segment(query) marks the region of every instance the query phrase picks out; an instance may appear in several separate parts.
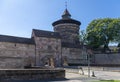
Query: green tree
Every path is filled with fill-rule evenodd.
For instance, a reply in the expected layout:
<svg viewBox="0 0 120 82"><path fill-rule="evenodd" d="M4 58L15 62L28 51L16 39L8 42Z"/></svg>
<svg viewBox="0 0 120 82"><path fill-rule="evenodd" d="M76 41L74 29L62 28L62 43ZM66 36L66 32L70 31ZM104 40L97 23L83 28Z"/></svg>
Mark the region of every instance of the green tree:
<svg viewBox="0 0 120 82"><path fill-rule="evenodd" d="M114 28L110 30L113 32L115 33L113 33L114 35L114 42L116 42L120 44L120 19L116 19L118 20L114 20L111 24L111 29L112 27Z"/></svg>
<svg viewBox="0 0 120 82"><path fill-rule="evenodd" d="M86 32L87 30L87 36L88 44L92 46L94 48L98 48L103 45L104 51L106 51L106 49L109 49L108 45L110 41L119 41L120 39L120 38L117 37L120 37L120 19L105 18L103 19L96 19L91 22L88 26Z"/></svg>

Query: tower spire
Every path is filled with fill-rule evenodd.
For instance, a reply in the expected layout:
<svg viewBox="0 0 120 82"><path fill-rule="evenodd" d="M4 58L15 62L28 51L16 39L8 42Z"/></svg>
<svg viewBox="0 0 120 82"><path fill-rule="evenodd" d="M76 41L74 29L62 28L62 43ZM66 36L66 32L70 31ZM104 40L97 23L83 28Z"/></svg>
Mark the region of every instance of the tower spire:
<svg viewBox="0 0 120 82"><path fill-rule="evenodd" d="M65 3L65 7L67 10L67 0Z"/></svg>
<svg viewBox="0 0 120 82"><path fill-rule="evenodd" d="M67 2L65 2L65 10L62 15L63 20L64 19L68 19L71 18L71 14L69 12L67 8Z"/></svg>

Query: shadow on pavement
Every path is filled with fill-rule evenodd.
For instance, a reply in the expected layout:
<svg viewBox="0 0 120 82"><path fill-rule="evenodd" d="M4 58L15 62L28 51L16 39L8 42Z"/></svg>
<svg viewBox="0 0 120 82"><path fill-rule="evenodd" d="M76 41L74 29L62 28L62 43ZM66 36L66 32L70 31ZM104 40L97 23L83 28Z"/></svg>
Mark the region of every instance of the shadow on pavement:
<svg viewBox="0 0 120 82"><path fill-rule="evenodd" d="M53 79L41 80L0 80L0 82L52 82L61 81L65 82L63 81L67 81L70 80L65 78L63 79Z"/></svg>

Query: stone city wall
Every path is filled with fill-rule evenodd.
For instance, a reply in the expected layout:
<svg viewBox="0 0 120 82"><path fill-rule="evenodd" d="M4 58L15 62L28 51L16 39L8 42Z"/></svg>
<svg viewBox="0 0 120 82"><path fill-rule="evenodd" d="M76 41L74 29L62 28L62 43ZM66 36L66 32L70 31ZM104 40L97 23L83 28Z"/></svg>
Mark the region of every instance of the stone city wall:
<svg viewBox="0 0 120 82"><path fill-rule="evenodd" d="M62 59L65 65L67 63L70 65L75 65L86 64L87 63L86 58L86 54L82 54L82 50L78 48L62 48L62 56L63 58ZM65 64L65 62L66 62L66 63Z"/></svg>
<svg viewBox="0 0 120 82"><path fill-rule="evenodd" d="M93 54L94 57L95 58L90 60L94 60L94 63L91 62L92 65L101 66L120 66L120 53L114 53L110 54Z"/></svg>
<svg viewBox="0 0 120 82"><path fill-rule="evenodd" d="M0 68L24 68L22 67L27 66L31 64L34 65L35 63L35 46L34 45L26 44L15 43L5 42L0 42Z"/></svg>
<svg viewBox="0 0 120 82"><path fill-rule="evenodd" d="M52 38L42 37L34 37L36 42L36 62L38 66L43 66L47 63L51 66L52 63L52 66L56 66L60 65L61 61L61 40L56 38Z"/></svg>

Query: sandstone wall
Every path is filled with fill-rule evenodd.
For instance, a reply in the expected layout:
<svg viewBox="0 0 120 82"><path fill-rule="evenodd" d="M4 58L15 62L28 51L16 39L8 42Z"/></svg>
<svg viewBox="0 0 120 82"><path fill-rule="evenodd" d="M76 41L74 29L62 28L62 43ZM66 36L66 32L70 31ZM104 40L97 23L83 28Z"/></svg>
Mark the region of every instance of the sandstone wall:
<svg viewBox="0 0 120 82"><path fill-rule="evenodd" d="M78 39L79 31L79 25L67 23L63 23L65 24L59 24L55 26L54 25L54 30L55 32L59 32L62 38L62 42L76 43L79 43L79 37Z"/></svg>
<svg viewBox="0 0 120 82"><path fill-rule="evenodd" d="M35 63L35 46L34 45L26 44L15 43L5 42L0 42L0 68L24 68L22 67L27 66L31 64L34 65Z"/></svg>
<svg viewBox="0 0 120 82"><path fill-rule="evenodd" d="M77 48L62 48L62 56L63 64L67 65L65 64L67 63L72 65L76 65L85 64L87 63L86 58L86 54L84 54L84 53L81 49Z"/></svg>
<svg viewBox="0 0 120 82"><path fill-rule="evenodd" d="M52 38L42 37L34 37L36 45L36 64L39 66L45 66L46 63L50 65L51 66L60 66L61 64L61 40L56 38Z"/></svg>
<svg viewBox="0 0 120 82"><path fill-rule="evenodd" d="M115 53L113 54L94 54L94 63L91 62L91 64L96 65L111 66L120 66L120 53Z"/></svg>
<svg viewBox="0 0 120 82"><path fill-rule="evenodd" d="M6 82L7 81L8 82L7 80L44 80L57 79L64 79L65 77L65 70L59 69L53 69L55 70L47 69L43 70L45 69L18 69L14 70L16 69L12 70L9 69L5 70L1 69L0 72L0 81L2 82L3 79L3 81L4 82ZM5 81L4 80L6 80L6 81Z"/></svg>

